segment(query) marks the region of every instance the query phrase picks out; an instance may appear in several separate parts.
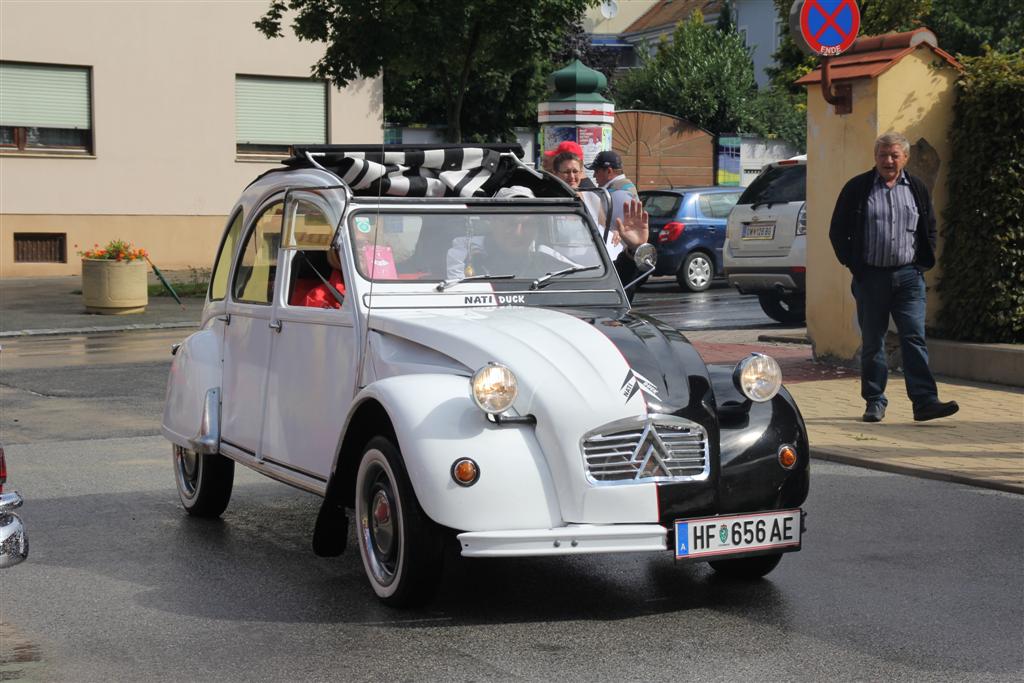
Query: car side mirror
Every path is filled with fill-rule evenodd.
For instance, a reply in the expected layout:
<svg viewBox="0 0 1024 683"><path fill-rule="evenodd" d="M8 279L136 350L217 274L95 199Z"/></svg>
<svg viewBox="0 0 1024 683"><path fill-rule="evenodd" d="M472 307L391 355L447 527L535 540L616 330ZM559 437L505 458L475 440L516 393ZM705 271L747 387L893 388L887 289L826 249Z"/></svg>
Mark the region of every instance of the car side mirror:
<svg viewBox="0 0 1024 683"><path fill-rule="evenodd" d="M655 246L645 242L634 251L634 262L641 273L633 280L623 288L628 291L652 272L655 268L657 257L657 250Z"/></svg>

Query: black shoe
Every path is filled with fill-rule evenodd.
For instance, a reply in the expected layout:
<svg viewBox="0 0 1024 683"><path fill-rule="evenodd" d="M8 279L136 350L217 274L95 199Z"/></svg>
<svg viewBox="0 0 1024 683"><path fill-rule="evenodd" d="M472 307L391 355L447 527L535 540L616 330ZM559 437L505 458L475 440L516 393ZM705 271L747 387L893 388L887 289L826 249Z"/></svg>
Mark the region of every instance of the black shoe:
<svg viewBox="0 0 1024 683"><path fill-rule="evenodd" d="M863 422L881 422L885 415L886 407L883 403L869 403L862 417Z"/></svg>
<svg viewBox="0 0 1024 683"><path fill-rule="evenodd" d="M937 400L920 408L914 408L913 415L915 421L926 421L940 418L950 416L958 412L959 408L958 404L954 401L942 402Z"/></svg>

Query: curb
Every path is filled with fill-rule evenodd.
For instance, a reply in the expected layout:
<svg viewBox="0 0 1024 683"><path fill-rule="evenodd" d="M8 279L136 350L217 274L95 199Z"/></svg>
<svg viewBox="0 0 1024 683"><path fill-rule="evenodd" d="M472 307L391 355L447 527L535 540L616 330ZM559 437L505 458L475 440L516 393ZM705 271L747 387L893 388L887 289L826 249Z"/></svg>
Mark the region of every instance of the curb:
<svg viewBox="0 0 1024 683"><path fill-rule="evenodd" d="M863 468L928 479L944 481L1017 494L1024 495L1024 485L1020 485L947 471L926 469L893 463L879 461L855 455L850 455L828 450L822 451L811 446L811 458L834 462Z"/></svg>
<svg viewBox="0 0 1024 683"><path fill-rule="evenodd" d="M199 322L172 322L170 323L145 323L108 327L91 327L56 329L35 329L0 332L0 338L10 338L32 336L46 336L105 333L152 330L198 328Z"/></svg>
<svg viewBox="0 0 1024 683"><path fill-rule="evenodd" d="M761 342L784 343L803 345L810 345L811 343L810 339L806 336L788 335L783 335L763 334L758 336L758 341Z"/></svg>

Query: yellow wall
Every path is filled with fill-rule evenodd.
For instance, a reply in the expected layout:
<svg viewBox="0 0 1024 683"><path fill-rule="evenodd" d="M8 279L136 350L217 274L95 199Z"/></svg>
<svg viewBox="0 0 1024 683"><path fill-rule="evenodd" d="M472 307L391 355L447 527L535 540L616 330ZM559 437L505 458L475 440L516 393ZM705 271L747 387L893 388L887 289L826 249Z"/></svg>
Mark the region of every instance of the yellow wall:
<svg viewBox="0 0 1024 683"><path fill-rule="evenodd" d="M873 142L880 135L891 130L903 133L913 146L922 137L938 152L940 166L933 196L941 233L941 216L947 200L946 180L950 155L948 132L952 119L956 71L944 62L942 68L932 69L932 64L939 61L928 48L920 47L877 78L853 80L853 113L840 116L823 100L819 84L810 85L808 96L808 169L807 192L808 233L807 252L807 325L816 356L849 361L856 357L860 344L854 301L850 292L850 274L836 260L828 235L833 209L840 190L848 179L873 167ZM928 273L929 291L928 316L931 323L938 308L938 297L934 287L938 274L936 269Z"/></svg>
<svg viewBox="0 0 1024 683"><path fill-rule="evenodd" d="M146 250L156 266L163 270L185 269L190 267L211 268L215 253L226 224L226 216L89 215L0 215L0 277L39 277L73 275L81 273L81 261L76 252L92 248L96 243L102 246L113 239L125 239ZM35 263L13 263L12 249L14 232L39 233L67 233L67 264Z"/></svg>
<svg viewBox="0 0 1024 683"><path fill-rule="evenodd" d="M324 45L298 41L287 27L283 38L268 40L252 25L269 7L267 0L91 2L76 0L0 0L0 60L90 67L94 156L70 157L0 153L0 277L73 274L80 271L72 244L104 243L112 237L128 238L172 263L187 265L209 261L224 219L246 185L259 174L278 165L275 161L255 161L236 155L235 112L236 75L309 77L311 66L323 55ZM382 143L382 79L354 82L344 89L328 88L328 141L332 143ZM68 264L13 264L13 232L37 231L25 226L38 226L39 231L68 232Z"/></svg>

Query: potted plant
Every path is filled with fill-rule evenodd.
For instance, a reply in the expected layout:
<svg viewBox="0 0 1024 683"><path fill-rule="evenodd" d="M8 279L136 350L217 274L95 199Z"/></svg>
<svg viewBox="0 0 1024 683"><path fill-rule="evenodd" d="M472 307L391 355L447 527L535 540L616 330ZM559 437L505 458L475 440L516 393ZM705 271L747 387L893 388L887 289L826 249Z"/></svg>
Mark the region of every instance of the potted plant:
<svg viewBox="0 0 1024 683"><path fill-rule="evenodd" d="M147 274L147 254L144 249L135 247L131 242L114 238L104 248L96 244L93 248L79 253L82 259L82 289L83 299L87 312L102 314L124 314L143 313L148 303Z"/></svg>

